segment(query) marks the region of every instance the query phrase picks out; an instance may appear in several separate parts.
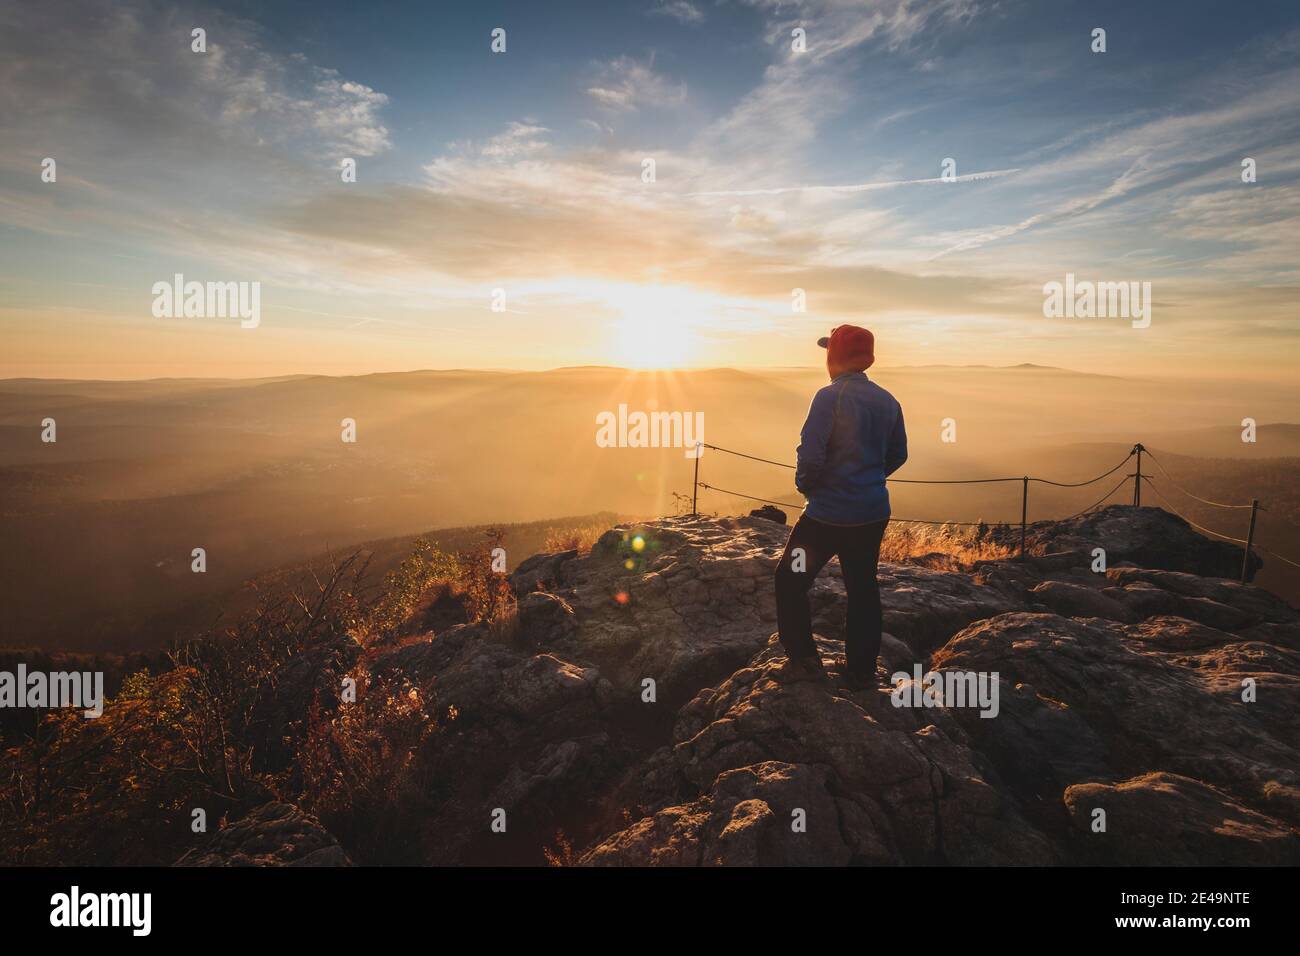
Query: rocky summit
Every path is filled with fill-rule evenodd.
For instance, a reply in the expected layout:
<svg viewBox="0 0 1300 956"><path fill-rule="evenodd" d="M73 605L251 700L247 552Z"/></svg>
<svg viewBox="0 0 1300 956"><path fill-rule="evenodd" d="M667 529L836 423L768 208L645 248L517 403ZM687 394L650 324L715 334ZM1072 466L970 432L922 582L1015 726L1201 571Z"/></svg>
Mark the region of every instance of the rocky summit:
<svg viewBox="0 0 1300 956"><path fill-rule="evenodd" d="M394 648L322 649L286 664L296 685L325 689L358 653L371 674L419 687L445 719L413 755L428 812L401 838L410 862L426 864L792 865L1300 864L1300 613L1266 591L1224 577L1241 566L1241 550L1210 541L1159 509L1115 506L1080 519L1032 529L1030 554L1023 560L981 561L961 572L908 564L881 564L885 624L882 664L899 685L853 690L835 677L845 598L837 562L822 572L810 595L827 678L791 672L776 637L772 574L790 529L765 517L677 517L611 529L590 550L531 556L510 577L518 598L517 628L455 625ZM228 828L186 864L344 862L356 853L295 809L277 803ZM291 742L295 720L275 707L265 718L277 748Z"/></svg>

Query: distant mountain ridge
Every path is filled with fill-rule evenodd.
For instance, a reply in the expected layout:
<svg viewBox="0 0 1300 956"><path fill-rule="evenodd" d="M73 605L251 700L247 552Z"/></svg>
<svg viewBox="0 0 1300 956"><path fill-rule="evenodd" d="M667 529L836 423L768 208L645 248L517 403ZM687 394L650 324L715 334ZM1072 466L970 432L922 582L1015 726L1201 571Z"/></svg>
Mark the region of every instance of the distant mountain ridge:
<svg viewBox="0 0 1300 956"><path fill-rule="evenodd" d="M7 605L13 642L59 649L128 651L156 616L172 615L180 605L198 606L263 572L366 541L408 535L422 529L540 521L555 515L606 511L622 515L671 514L692 494L693 467L678 449L602 448L595 442L596 416L626 403L630 409L698 412L705 417L705 442L789 464L812 394L827 381L820 369L697 371L674 375L588 367L537 373L442 371L230 380L0 384L0 517L6 534L23 545L0 549L0 599ZM1295 427L1264 425L1254 446L1240 443L1240 392L1197 383L1187 390L1044 369L881 369L872 372L905 406L911 458L897 478L958 478L1029 474L1073 482L1102 473L1140 440L1157 450L1236 459L1231 465L1180 463L1176 480L1213 478L1213 499L1264 501L1258 541L1281 554L1300 554L1300 542L1284 539L1300 467L1285 460L1296 446ZM1019 498L1012 486L905 486L892 491L899 515L938 520L1002 520L1019 514ZM709 452L701 462L701 482L747 494L795 501L787 470ZM1067 490L1034 486L1030 517L1072 514L1094 502L1106 488ZM1249 395L1250 414L1262 422L1287 421L1294 399L1259 388ZM1175 500L1191 519L1236 538L1245 533L1236 515L1204 516ZM1178 444L1165 443L1189 422L1218 423ZM719 492L700 493L702 510L737 507ZM191 575L188 558L196 546L208 551L207 572ZM46 417L57 420L57 443L41 440ZM356 422L356 443L342 441L342 421ZM941 422L955 422L957 442L942 441ZM1097 441L1092 447L1064 445L1078 436Z"/></svg>
<svg viewBox="0 0 1300 956"><path fill-rule="evenodd" d="M0 379L0 393L10 384L21 389L46 387L58 384L100 386L126 384L182 386L203 386L222 383L241 384L269 384L313 378L328 379L348 379L465 373L537 375L558 372L585 371L616 371L636 375L659 375L668 373L686 375L719 372L820 371L820 366L715 366L657 370L640 369L614 365L587 364L539 369L520 369L487 367L434 369L427 368L333 375L306 372L244 378L220 377L163 377L143 379L84 379L24 377ZM1003 365L975 364L954 365L950 364L886 365L879 368L891 371L913 369L1035 370L1104 377L1114 377L1060 367L1026 363Z"/></svg>

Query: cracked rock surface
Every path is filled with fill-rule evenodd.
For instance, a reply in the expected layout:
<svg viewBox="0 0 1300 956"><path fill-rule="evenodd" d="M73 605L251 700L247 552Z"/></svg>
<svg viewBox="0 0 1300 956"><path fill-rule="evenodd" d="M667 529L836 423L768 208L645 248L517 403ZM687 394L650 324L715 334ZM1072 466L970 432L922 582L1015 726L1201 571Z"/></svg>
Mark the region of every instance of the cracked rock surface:
<svg viewBox="0 0 1300 956"><path fill-rule="evenodd" d="M1239 573L1242 552L1204 538L1159 509L1114 506L1034 533L1036 552L1024 561L981 561L965 572L883 563L880 574L886 633L881 664L911 675L913 666L942 675L980 674L997 693L996 716L938 695L921 706L895 706L890 687L863 690L791 672L777 640L772 575L790 529L762 516L672 518L611 529L586 556L573 551L529 558L511 576L521 604L517 632L505 638L479 625L458 625L369 658L370 670L424 687L438 712L455 714L414 759L419 780L432 780L428 816L409 840L413 863L539 863L562 831L574 862L590 865L929 864L979 865L1300 863L1300 613L1266 591L1219 576ZM834 561L811 589L815 626L824 661L842 656L843 583ZM496 807L510 817L506 833L488 832ZM1110 570L1092 571L1095 547L1106 548ZM294 680L311 687L313 675L293 671Z"/></svg>

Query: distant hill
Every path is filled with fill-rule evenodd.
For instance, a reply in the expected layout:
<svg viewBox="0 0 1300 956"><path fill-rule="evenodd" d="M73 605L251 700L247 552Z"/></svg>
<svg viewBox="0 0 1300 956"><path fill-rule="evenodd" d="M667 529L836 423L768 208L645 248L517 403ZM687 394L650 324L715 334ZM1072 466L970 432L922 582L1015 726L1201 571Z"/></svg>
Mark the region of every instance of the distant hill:
<svg viewBox="0 0 1300 956"><path fill-rule="evenodd" d="M587 515L563 517L534 522L431 529L423 532L349 544L282 565L262 568L246 576L225 573L202 579L207 588L186 592L172 586L136 587L123 591L102 591L88 580L79 594L68 581L68 600L38 620L24 620L22 605L13 604L9 628L0 640L0 649L16 647L123 653L154 652L171 642L200 636L213 626L227 627L250 614L267 595L311 591L315 580L328 575L331 565L357 552L369 565L368 578L376 585L410 553L419 537L448 554L480 548L489 529L502 531L508 569L553 541L560 541L629 518L605 511ZM0 573L17 574L16 563L0 557ZM170 569L173 580L179 569Z"/></svg>
<svg viewBox="0 0 1300 956"><path fill-rule="evenodd" d="M1143 440L1154 449L1163 449L1175 454L1201 458L1231 458L1247 460L1300 457L1300 424L1278 422L1257 425L1256 441L1250 444L1241 440L1243 429L1238 423L1227 423L1219 426L1155 432Z"/></svg>
<svg viewBox="0 0 1300 956"><path fill-rule="evenodd" d="M811 396L827 381L822 369L718 369L665 373L592 366L538 372L435 370L353 376L294 375L242 380L159 379L140 382L9 380L0 383L0 598L7 610L8 642L60 649L122 649L157 631L151 618L208 602L261 573L365 542L411 535L424 529L543 522L555 515L676 513L691 493L694 465L681 448L602 448L596 444L596 415L618 409L699 412L705 420L704 441L776 461L791 462ZM1218 493L1240 498L1261 493L1270 509L1286 503L1289 466L1275 455L1295 447L1296 417L1291 391L1261 386L1246 394L1231 384L1124 381L1046 367L873 369L871 375L901 399L908 427L910 459L898 478L1035 474L1072 480L1100 473L1138 440L1173 454L1198 447L1241 461L1240 469L1210 468ZM906 486L895 493L898 512L928 518L1001 520L1019 513L1016 487ZM790 494L788 471L709 450L699 464L702 481L761 497ZM1035 518L1067 514L1091 504L1105 489L1036 489L1029 505ZM1279 512L1270 510L1259 528L1264 545L1292 555L1300 550L1277 540ZM1233 445L1246 414L1265 423L1256 446ZM207 551L207 573L190 573L191 552L199 546ZM41 442L41 421L57 421L57 443ZM356 422L357 442L342 442L343 420ZM700 508L713 511L724 499L703 492ZM955 423L956 442L941 438L947 420Z"/></svg>

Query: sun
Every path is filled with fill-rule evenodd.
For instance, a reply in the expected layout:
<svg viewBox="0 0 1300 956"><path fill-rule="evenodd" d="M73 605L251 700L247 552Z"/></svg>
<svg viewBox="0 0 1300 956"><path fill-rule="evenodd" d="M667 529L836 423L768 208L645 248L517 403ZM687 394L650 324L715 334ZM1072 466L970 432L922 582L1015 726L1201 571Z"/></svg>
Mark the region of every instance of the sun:
<svg viewBox="0 0 1300 956"><path fill-rule="evenodd" d="M696 358L700 347L699 331L711 321L709 298L685 286L623 286L610 302L622 315L614 326L612 347L618 364L639 369L659 369L674 368L689 364Z"/></svg>

